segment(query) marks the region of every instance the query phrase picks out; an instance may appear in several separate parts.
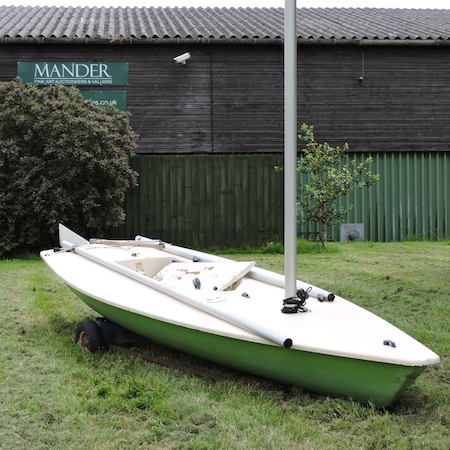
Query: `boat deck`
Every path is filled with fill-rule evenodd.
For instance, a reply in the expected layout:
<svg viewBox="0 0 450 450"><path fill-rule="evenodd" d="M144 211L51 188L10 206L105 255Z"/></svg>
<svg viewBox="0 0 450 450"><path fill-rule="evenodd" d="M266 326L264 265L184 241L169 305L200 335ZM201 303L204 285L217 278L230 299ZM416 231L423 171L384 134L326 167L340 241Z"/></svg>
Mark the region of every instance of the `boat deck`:
<svg viewBox="0 0 450 450"><path fill-rule="evenodd" d="M292 339L294 349L350 358L358 358L414 366L428 365L438 357L427 348L394 326L364 309L337 296L333 302L322 302L311 296L307 301L308 313L286 314L281 313L284 296L284 289L251 276L254 263L228 262L197 262L168 253L165 249L99 245L88 245L86 249L154 280L180 290L223 313L238 315ZM219 335L271 345L275 344L260 336L165 294L111 270L72 252L49 253L43 258L49 264L68 285L105 303L162 321ZM195 279L199 280L200 285L196 286Z"/></svg>

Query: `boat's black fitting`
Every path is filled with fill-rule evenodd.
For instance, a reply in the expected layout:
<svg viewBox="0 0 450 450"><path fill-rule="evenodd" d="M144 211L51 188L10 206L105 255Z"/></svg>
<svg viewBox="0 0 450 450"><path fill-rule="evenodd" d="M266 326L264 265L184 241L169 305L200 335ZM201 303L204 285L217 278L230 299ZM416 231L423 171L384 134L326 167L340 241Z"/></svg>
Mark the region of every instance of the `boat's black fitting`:
<svg viewBox="0 0 450 450"><path fill-rule="evenodd" d="M306 291L303 289L301 289L297 290L297 297L302 300L306 301L309 297L309 292L310 292L312 288L310 286Z"/></svg>
<svg viewBox="0 0 450 450"><path fill-rule="evenodd" d="M283 302L283 307L280 311L285 314L290 314L297 313L298 311L298 299L293 297L292 298L284 299Z"/></svg>
<svg viewBox="0 0 450 450"><path fill-rule="evenodd" d="M330 293L326 296L322 294L318 294L317 297L317 299L321 302L327 301L329 302L333 302L335 298L335 295L332 293Z"/></svg>
<svg viewBox="0 0 450 450"><path fill-rule="evenodd" d="M297 291L297 297L293 297L283 300L283 307L281 311L286 314L291 314L301 312L308 312L308 309L305 307L306 301L309 297L309 293L313 287L309 287L306 291L302 288Z"/></svg>
<svg viewBox="0 0 450 450"><path fill-rule="evenodd" d="M301 312L308 312L308 310L305 306L306 300L309 296L306 293L307 297L305 298L294 297L288 298L283 300L283 307L281 310L282 313L287 314L291 314Z"/></svg>

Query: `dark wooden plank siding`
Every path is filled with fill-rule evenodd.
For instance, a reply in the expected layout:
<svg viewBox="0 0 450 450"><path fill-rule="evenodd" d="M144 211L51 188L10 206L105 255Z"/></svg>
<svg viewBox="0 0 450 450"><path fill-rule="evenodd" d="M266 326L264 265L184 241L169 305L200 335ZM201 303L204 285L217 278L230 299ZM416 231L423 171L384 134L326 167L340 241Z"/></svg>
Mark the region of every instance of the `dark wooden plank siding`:
<svg viewBox="0 0 450 450"><path fill-rule="evenodd" d="M229 46L228 48L214 47L213 51L212 70L213 88L212 103L214 123L214 152L226 153L271 152L283 151L283 81L282 48L278 46L255 46Z"/></svg>
<svg viewBox="0 0 450 450"><path fill-rule="evenodd" d="M121 61L129 63L129 86L106 86L93 88L93 90L126 90L128 109L132 115L131 124L140 137L138 152L147 153L203 153L212 151L211 120L210 57L206 47L201 51L192 50L193 56L189 64L185 66L175 64L172 58L186 51L184 46L160 45L153 46L139 45L56 45L0 45L0 80L9 80L17 76L17 62L22 61Z"/></svg>
<svg viewBox="0 0 450 450"><path fill-rule="evenodd" d="M213 153L220 154L283 152L283 50L281 45L212 45L92 45L2 44L0 48L0 80L9 80L17 75L17 61L129 61L130 86L124 87L105 87L101 89L126 89L132 125L140 136L138 153L154 154ZM349 143L352 152L404 151L448 151L450 138L450 53L447 47L390 46L299 45L298 62L298 123L305 122L315 126L316 138L336 144ZM174 63L173 58L188 50L193 56L185 66Z"/></svg>
<svg viewBox="0 0 450 450"><path fill-rule="evenodd" d="M448 125L450 117L450 52L445 48L409 46L385 46L374 47L302 47L299 56L299 122L307 122L316 126L316 138L338 144L349 142L352 150L377 152L390 151L449 151L450 133Z"/></svg>
<svg viewBox="0 0 450 450"><path fill-rule="evenodd" d="M175 64L172 58L186 51L184 47L160 46L142 46L132 49L137 59L130 67L129 109L132 114L132 122L136 131L140 136L140 152L149 153L200 153L211 152L211 85L209 55L203 51L192 51L193 55L187 65ZM124 58L130 58L128 51Z"/></svg>

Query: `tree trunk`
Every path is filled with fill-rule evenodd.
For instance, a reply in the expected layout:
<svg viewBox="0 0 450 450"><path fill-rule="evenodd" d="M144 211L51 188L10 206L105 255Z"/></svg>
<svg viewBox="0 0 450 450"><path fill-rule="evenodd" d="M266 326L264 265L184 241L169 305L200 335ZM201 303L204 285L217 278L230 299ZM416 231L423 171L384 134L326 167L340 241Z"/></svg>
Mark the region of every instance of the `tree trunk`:
<svg viewBox="0 0 450 450"><path fill-rule="evenodd" d="M327 225L324 223L322 223L321 226L321 243L323 248L326 247L327 243Z"/></svg>

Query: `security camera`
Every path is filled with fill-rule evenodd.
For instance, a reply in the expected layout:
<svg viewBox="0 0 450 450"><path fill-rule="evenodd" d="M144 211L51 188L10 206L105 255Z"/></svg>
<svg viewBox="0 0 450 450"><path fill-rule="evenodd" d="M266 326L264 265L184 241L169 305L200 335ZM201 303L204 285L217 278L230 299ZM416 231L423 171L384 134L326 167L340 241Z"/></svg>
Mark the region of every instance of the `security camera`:
<svg viewBox="0 0 450 450"><path fill-rule="evenodd" d="M185 65L187 60L191 58L191 54L188 52L186 52L172 59L178 64L182 64Z"/></svg>

